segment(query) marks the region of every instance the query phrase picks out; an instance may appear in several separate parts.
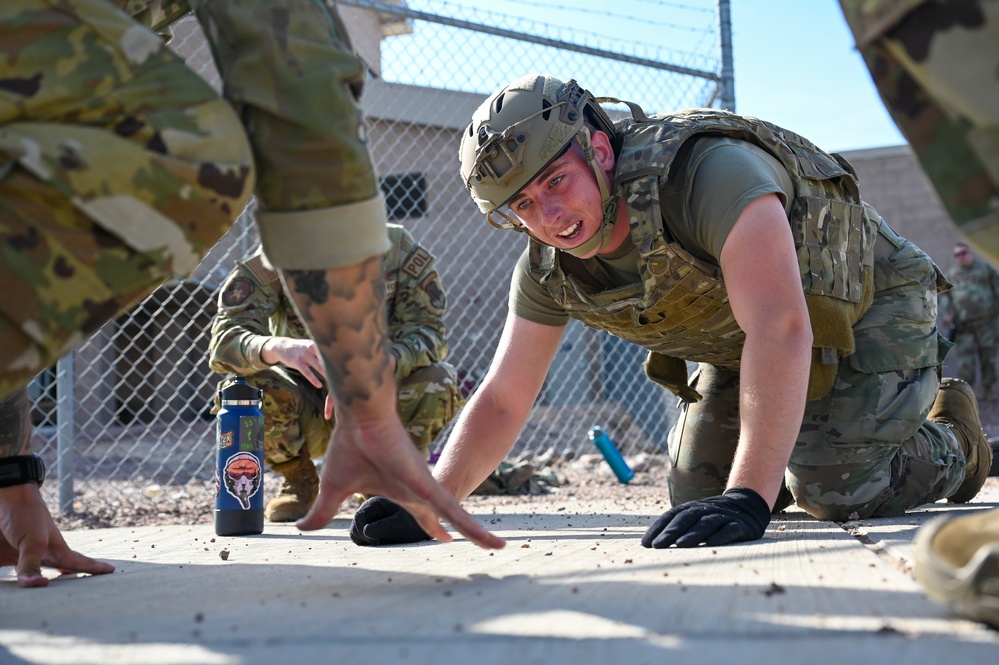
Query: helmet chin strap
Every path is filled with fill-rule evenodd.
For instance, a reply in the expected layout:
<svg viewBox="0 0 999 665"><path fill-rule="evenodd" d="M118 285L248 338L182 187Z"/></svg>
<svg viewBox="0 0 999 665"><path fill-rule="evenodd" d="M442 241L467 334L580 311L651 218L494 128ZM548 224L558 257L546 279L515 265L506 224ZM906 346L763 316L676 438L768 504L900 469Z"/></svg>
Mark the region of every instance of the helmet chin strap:
<svg viewBox="0 0 999 665"><path fill-rule="evenodd" d="M618 197L612 195L608 188L605 176L595 161L595 152L590 139L590 133L587 127L583 126L577 134L575 138L583 150L585 158L593 170L601 196L603 215L600 226L595 234L582 244L570 249L562 250L576 257L583 258L603 248L613 232L616 225L618 209Z"/></svg>
<svg viewBox="0 0 999 665"><path fill-rule="evenodd" d="M595 251L602 249L610 237L615 227L618 208L617 200L615 199L605 206L604 216L597 232L589 239L582 244L570 249L560 250L580 258L586 257Z"/></svg>

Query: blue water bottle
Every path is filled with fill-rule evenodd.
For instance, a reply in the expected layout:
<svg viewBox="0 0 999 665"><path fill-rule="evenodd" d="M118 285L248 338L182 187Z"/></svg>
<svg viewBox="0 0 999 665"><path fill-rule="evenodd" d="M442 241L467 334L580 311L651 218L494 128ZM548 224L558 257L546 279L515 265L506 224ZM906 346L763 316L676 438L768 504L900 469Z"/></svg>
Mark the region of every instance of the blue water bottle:
<svg viewBox="0 0 999 665"><path fill-rule="evenodd" d="M590 439L603 455L605 459L620 482L626 484L634 477L634 473L630 468L625 460L619 451L600 426L593 426L589 431L588 435Z"/></svg>
<svg viewBox="0 0 999 665"><path fill-rule="evenodd" d="M220 390L221 409L217 415L216 441L217 445L215 525L215 533L220 536L250 535L262 533L264 518L263 502L264 456L264 416L261 408L262 390L249 385L244 377L237 377L233 382Z"/></svg>

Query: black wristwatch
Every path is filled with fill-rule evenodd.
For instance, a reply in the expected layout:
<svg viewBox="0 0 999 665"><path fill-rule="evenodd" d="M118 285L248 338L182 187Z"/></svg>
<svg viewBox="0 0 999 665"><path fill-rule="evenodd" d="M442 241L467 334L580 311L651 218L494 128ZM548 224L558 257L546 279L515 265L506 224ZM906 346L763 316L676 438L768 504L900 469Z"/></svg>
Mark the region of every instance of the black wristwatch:
<svg viewBox="0 0 999 665"><path fill-rule="evenodd" d="M41 486L45 478L46 468L42 458L35 454L0 458L0 488L4 488L34 482Z"/></svg>

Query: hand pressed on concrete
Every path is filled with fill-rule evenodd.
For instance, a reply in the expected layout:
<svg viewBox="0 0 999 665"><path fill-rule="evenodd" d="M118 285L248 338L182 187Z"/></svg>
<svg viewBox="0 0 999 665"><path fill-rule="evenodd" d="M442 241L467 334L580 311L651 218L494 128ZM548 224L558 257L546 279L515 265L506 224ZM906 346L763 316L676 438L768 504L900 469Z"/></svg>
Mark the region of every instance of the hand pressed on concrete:
<svg viewBox="0 0 999 665"><path fill-rule="evenodd" d="M695 547L701 544L713 546L756 540L762 537L770 520L770 507L760 495L748 488L734 488L725 491L722 495L688 502L672 508L659 517L649 528L642 539L643 547L661 549L675 545L679 547Z"/></svg>

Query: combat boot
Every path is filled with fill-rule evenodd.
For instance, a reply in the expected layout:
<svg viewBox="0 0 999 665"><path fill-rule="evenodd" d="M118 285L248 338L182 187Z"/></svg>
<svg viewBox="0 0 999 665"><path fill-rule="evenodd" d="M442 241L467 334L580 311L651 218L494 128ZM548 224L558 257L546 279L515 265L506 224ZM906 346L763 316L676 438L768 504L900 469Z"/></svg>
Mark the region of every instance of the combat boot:
<svg viewBox="0 0 999 665"><path fill-rule="evenodd" d="M947 500L952 503L965 503L974 498L985 483L991 468L992 460L992 447L982 427L976 398L970 385L963 380L952 378L944 378L941 382L935 401L928 416L929 420L945 425L955 433L960 446L965 455L967 463L964 482L960 486Z"/></svg>
<svg viewBox="0 0 999 665"><path fill-rule="evenodd" d="M293 522L305 516L317 497L319 480L315 465L306 453L287 462L271 465L271 469L283 477L278 495L269 501L265 509L265 517L272 522Z"/></svg>
<svg viewBox="0 0 999 665"><path fill-rule="evenodd" d="M920 528L916 536L915 576L930 598L953 608L958 614L999 627L999 509L956 516L952 515L936 518Z"/></svg>

